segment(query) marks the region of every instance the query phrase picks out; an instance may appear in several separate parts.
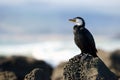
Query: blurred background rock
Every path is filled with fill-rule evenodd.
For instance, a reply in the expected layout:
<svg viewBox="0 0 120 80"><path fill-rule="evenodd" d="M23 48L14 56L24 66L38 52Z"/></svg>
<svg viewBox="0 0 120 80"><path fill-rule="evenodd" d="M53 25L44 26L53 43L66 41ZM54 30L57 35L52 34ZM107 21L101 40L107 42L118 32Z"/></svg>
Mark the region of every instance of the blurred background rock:
<svg viewBox="0 0 120 80"><path fill-rule="evenodd" d="M48 72L45 73L43 69L37 68L34 69L29 73L25 76L24 80L51 80L49 75L48 77L46 74Z"/></svg>
<svg viewBox="0 0 120 80"><path fill-rule="evenodd" d="M68 63L66 62L61 62L58 66L54 68L52 76L52 80L64 80L63 75L64 70L63 72L64 69L64 66Z"/></svg>
<svg viewBox="0 0 120 80"><path fill-rule="evenodd" d="M18 80L17 77L14 72L10 71L2 71L4 72L0 72L0 80Z"/></svg>
<svg viewBox="0 0 120 80"><path fill-rule="evenodd" d="M45 77L45 80L50 80L51 78L53 68L50 66L52 65L50 65L45 62L41 60L40 62L40 60L36 60L32 58L25 57L19 56L11 56L13 57L9 57L5 58L7 57L2 57L2 60L0 62L0 72L6 73L6 75L8 75L10 74L4 71L8 71L9 73L9 70L12 74L12 71L14 75L15 74L17 78L17 80L23 80L25 76L26 75L34 69L36 68L40 68L42 71L43 72L39 74L43 77L43 80ZM11 78L10 80L12 80Z"/></svg>
<svg viewBox="0 0 120 80"><path fill-rule="evenodd" d="M120 50L115 50L117 51L112 52L110 58L111 62L111 66L110 67L113 72L120 78Z"/></svg>

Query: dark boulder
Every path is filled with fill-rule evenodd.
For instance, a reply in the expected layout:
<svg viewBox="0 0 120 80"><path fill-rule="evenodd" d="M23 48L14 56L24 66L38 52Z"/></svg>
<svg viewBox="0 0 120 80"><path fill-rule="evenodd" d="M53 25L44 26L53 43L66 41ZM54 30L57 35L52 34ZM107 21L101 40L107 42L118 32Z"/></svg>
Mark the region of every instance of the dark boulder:
<svg viewBox="0 0 120 80"><path fill-rule="evenodd" d="M0 57L3 59L0 59L1 60L0 63L0 70L3 71L10 71L14 72L18 79L19 80L23 80L26 74L27 74L31 71L36 68L39 68L43 70L45 75L46 78L47 76L48 80L50 80L52 73L53 68L48 64L44 61L40 60L36 60L32 58L25 57L21 56L11 56L13 57L6 58Z"/></svg>

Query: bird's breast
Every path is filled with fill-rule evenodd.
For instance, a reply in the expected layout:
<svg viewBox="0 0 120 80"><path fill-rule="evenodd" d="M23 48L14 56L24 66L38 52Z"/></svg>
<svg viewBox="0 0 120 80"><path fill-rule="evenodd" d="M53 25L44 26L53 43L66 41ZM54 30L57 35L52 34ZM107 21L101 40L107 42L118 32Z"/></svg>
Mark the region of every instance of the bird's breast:
<svg viewBox="0 0 120 80"><path fill-rule="evenodd" d="M75 36L80 36L84 33L83 30L77 29L73 29L73 32Z"/></svg>
<svg viewBox="0 0 120 80"><path fill-rule="evenodd" d="M74 29L73 28L73 32L75 35L77 31Z"/></svg>

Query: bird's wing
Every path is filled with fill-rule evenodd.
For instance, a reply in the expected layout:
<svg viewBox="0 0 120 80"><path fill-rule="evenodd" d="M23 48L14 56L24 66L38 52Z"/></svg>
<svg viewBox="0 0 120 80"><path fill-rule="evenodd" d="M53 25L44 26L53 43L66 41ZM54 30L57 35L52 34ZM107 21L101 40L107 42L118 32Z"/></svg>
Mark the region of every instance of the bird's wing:
<svg viewBox="0 0 120 80"><path fill-rule="evenodd" d="M86 39L87 43L87 45L93 49L96 49L95 42L93 37L91 33L86 29L85 30L85 35L84 35Z"/></svg>

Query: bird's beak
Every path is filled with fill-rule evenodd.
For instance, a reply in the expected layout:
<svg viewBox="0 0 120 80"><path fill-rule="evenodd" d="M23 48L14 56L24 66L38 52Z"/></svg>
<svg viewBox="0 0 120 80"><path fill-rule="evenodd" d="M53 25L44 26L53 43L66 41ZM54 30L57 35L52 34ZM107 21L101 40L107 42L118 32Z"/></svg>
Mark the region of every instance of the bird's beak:
<svg viewBox="0 0 120 80"><path fill-rule="evenodd" d="M77 22L76 21L75 19L69 19L69 21L73 22Z"/></svg>

